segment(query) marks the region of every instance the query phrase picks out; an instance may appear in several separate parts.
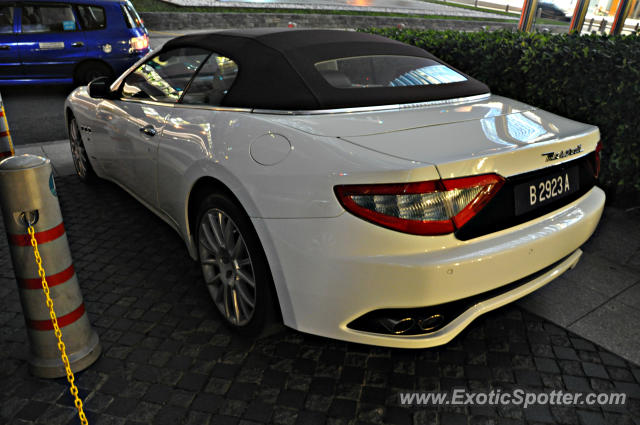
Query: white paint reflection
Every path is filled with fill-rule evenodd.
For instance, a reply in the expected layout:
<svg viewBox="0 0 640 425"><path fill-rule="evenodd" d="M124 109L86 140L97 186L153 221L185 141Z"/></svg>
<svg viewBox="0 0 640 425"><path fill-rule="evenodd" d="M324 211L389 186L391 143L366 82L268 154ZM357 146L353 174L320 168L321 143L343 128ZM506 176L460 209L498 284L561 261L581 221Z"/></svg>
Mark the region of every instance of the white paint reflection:
<svg viewBox="0 0 640 425"><path fill-rule="evenodd" d="M516 233L525 233L516 239L512 239L513 233L508 236L506 242L493 241L487 248L477 250L459 259L466 261L476 261L481 257L490 257L496 253L501 252L521 246L543 238L547 238L556 233L563 231L571 226L575 225L584 219L585 214L582 209L574 207L570 207L570 209L559 214L555 217L546 221L550 222L543 227L535 231L528 231L525 229Z"/></svg>
<svg viewBox="0 0 640 425"><path fill-rule="evenodd" d="M523 113L518 112L507 115L490 116L481 120L481 127L488 139L498 144L508 146L516 146L524 144L529 144L555 137L555 134L547 130L540 124L531 119L531 113L528 117Z"/></svg>

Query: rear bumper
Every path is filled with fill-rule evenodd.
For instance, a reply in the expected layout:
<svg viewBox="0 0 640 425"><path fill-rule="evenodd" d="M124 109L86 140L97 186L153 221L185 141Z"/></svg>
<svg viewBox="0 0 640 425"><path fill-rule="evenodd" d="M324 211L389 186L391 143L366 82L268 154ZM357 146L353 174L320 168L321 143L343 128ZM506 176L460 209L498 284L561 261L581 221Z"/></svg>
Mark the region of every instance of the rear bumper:
<svg viewBox="0 0 640 425"><path fill-rule="evenodd" d="M468 241L457 240L453 235L430 237L407 235L376 226L346 213L334 218L320 219L254 219L257 230L265 245L282 308L285 324L304 332L361 343L396 347L417 348L444 344L453 338L478 315L513 301L544 285L575 265L580 257L579 247L590 237L599 222L605 199L604 193L595 186L588 193L565 207L526 223ZM437 332L422 335L402 336L379 334L350 329L346 326L355 319L373 310L413 308L437 305L484 293L527 277L567 257L552 268L511 290L474 305Z"/></svg>

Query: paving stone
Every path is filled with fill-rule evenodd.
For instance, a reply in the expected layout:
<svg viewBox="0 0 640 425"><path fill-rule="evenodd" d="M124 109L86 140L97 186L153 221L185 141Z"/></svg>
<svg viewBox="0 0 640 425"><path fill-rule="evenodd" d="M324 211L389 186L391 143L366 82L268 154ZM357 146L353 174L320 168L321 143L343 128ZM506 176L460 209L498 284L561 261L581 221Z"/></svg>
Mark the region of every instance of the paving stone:
<svg viewBox="0 0 640 425"><path fill-rule="evenodd" d="M606 423L603 414L599 412L588 411L582 410L577 410L577 414L582 425L601 425Z"/></svg>
<svg viewBox="0 0 640 425"><path fill-rule="evenodd" d="M207 413L195 411L190 411L188 414L184 423L186 425L207 425L211 424L211 415Z"/></svg>
<svg viewBox="0 0 640 425"><path fill-rule="evenodd" d="M176 233L116 186L102 181L89 188L73 178L61 178L58 187L87 310L106 350L91 368L77 375L91 425L178 424L330 424L334 425L457 423L474 424L601 423L626 424L640 417L640 367L513 305L485 314L446 346L420 350L400 350L352 344L313 336L286 329L277 334L256 341L232 335L219 319L201 280L199 266L190 259ZM10 276L0 283L0 372L0 423L12 424L61 423L77 424L65 380L43 380L29 376L25 351L27 342L14 279ZM445 391L456 388L484 391L498 387L505 391L521 389L599 392L623 391L629 394L628 404L619 407L539 406L525 410L518 406L435 406L407 408L399 405L398 394L405 391ZM0 237L0 265L7 256L7 243ZM7 273L0 266L0 280Z"/></svg>
<svg viewBox="0 0 640 425"><path fill-rule="evenodd" d="M331 405L328 414L333 417L352 418L355 414L357 405L355 401L340 399L335 399Z"/></svg>
<svg viewBox="0 0 640 425"><path fill-rule="evenodd" d="M280 393L277 403L280 405L295 408L299 408L303 407L306 395L303 391L285 390Z"/></svg>
<svg viewBox="0 0 640 425"><path fill-rule="evenodd" d="M132 412L129 414L129 418L137 421L141 423L153 423L154 418L159 411L163 407L159 404L150 403L142 401L144 402L139 402Z"/></svg>
<svg viewBox="0 0 640 425"><path fill-rule="evenodd" d="M610 349L614 349L626 358L631 360L638 364L640 361L640 329L637 325L640 321L640 310L631 307L615 299L606 303L588 314L570 326L569 329L579 333L591 339L595 339L604 347Z"/></svg>
<svg viewBox="0 0 640 425"><path fill-rule="evenodd" d="M303 425L321 425L325 424L326 419L324 414L316 412L306 411L301 411L298 415L296 422L296 424Z"/></svg>
<svg viewBox="0 0 640 425"><path fill-rule="evenodd" d="M115 397L112 403L108 407L106 412L111 415L119 417L127 417L130 413L134 411L138 403L137 399L120 397Z"/></svg>
<svg viewBox="0 0 640 425"><path fill-rule="evenodd" d="M194 410L212 413L216 413L224 403L224 399L218 395L201 393L197 395L191 407Z"/></svg>
<svg viewBox="0 0 640 425"><path fill-rule="evenodd" d="M588 362L583 362L582 366L586 376L589 377L608 379L609 375L605 367L599 364L592 363Z"/></svg>
<svg viewBox="0 0 640 425"><path fill-rule="evenodd" d="M181 422L182 418L187 416L188 412L185 408L174 406L163 406L158 413L154 422L154 424L165 425L173 425Z"/></svg>
<svg viewBox="0 0 640 425"><path fill-rule="evenodd" d="M171 392L168 403L171 405L186 408L190 405L195 397L196 393L183 390L179 389L173 389Z"/></svg>
<svg viewBox="0 0 640 425"><path fill-rule="evenodd" d="M537 370L541 372L550 373L554 373L556 374L560 372L560 370L555 360L552 359L536 357L534 360L536 365Z"/></svg>
<svg viewBox="0 0 640 425"><path fill-rule="evenodd" d="M200 391L204 386L208 380L208 376L194 373L186 373L182 378L177 385L178 387L186 390L195 391Z"/></svg>
<svg viewBox="0 0 640 425"><path fill-rule="evenodd" d="M563 380L568 391L577 392L588 392L592 390L587 379L582 377L568 376L563 376Z"/></svg>

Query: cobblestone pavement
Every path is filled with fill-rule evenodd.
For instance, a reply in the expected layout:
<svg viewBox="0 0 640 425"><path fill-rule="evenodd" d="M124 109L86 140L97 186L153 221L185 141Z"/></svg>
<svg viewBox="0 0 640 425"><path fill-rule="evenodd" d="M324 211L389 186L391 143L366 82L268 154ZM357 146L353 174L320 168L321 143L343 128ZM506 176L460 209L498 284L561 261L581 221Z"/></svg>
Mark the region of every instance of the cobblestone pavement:
<svg viewBox="0 0 640 425"><path fill-rule="evenodd" d="M90 188L71 176L57 179L65 221L86 306L104 347L103 355L91 368L76 375L90 424L241 424L264 423L289 424L519 424L550 423L583 424L640 424L640 368L585 340L516 307L503 308L479 319L448 345L434 349L402 350L364 346L311 336L287 329L255 342L230 334L216 315L197 268L176 233L115 185L103 181ZM0 243L0 424L78 424L64 379L42 380L28 374L26 335L5 238ZM503 390L627 392L629 399L625 407L571 406L497 407L485 406L409 408L399 406L398 392L445 390L462 386L475 391L499 388Z"/></svg>

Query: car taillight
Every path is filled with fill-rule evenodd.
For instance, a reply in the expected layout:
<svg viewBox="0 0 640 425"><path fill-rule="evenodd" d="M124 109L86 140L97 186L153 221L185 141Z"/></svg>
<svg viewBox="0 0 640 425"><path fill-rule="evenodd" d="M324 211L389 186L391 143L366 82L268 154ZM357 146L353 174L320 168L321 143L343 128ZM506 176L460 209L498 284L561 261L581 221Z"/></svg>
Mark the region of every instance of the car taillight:
<svg viewBox="0 0 640 425"><path fill-rule="evenodd" d="M131 48L138 51L147 49L149 46L149 40L147 35L142 35L144 36L134 37L130 39L130 44Z"/></svg>
<svg viewBox="0 0 640 425"><path fill-rule="evenodd" d="M601 141L599 141L596 146L595 150L595 154L594 159L595 157L594 172L594 178L598 178L600 172L601 166L601 155L602 145Z"/></svg>
<svg viewBox="0 0 640 425"><path fill-rule="evenodd" d="M480 211L502 186L505 179L495 174L490 174L461 178L412 183L361 185L344 185L335 187L336 194L343 207L352 214L376 224L398 231L418 235L440 235L450 233L461 227Z"/></svg>

